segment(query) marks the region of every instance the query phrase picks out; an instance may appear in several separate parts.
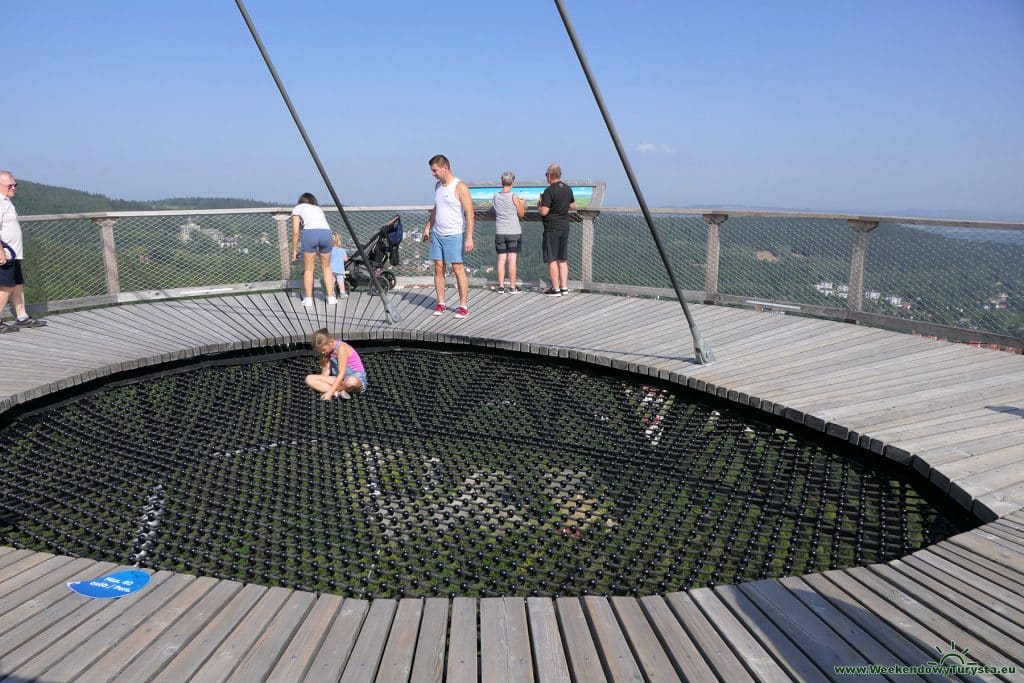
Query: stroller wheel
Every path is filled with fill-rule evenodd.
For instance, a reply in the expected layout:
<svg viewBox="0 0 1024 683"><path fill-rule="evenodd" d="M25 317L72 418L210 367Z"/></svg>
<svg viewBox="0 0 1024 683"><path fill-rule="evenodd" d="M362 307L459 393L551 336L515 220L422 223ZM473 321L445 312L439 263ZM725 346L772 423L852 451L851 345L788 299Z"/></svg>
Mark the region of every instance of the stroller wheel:
<svg viewBox="0 0 1024 683"><path fill-rule="evenodd" d="M350 275L346 273L345 280L346 286L349 291L353 291L357 289L357 284L354 278Z"/></svg>
<svg viewBox="0 0 1024 683"><path fill-rule="evenodd" d="M389 291L396 286L396 279L394 275L389 271L385 271L381 273L381 279L385 287L384 292Z"/></svg>

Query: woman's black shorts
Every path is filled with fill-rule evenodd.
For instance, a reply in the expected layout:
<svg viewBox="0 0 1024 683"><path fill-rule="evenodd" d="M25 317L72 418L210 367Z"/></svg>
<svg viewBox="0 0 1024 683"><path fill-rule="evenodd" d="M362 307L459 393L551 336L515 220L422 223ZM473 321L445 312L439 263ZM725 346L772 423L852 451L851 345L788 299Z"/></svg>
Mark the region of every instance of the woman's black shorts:
<svg viewBox="0 0 1024 683"><path fill-rule="evenodd" d="M498 254L509 253L519 253L521 248L521 235L509 235L497 234L495 237L495 249Z"/></svg>

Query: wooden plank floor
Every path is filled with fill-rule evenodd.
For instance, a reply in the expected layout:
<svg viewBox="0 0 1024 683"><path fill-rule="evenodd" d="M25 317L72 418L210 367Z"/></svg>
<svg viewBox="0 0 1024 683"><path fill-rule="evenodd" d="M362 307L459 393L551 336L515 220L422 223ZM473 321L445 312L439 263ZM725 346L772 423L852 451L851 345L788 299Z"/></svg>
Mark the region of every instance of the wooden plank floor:
<svg viewBox="0 0 1024 683"><path fill-rule="evenodd" d="M0 410L118 372L209 353L305 341L313 330L326 325L351 340L401 340L469 344L579 360L655 376L761 409L860 445L878 456L909 463L989 523L889 564L636 599L620 597L360 600L158 572L144 591L115 601L88 600L66 590L66 581L98 577L116 568L109 564L0 547L0 676L5 680L216 680L543 681L656 680L856 680L835 672L840 665L923 665L949 651L951 641L983 665L1018 667L1019 673L983 675L982 679L1021 680L1024 663L1024 357L833 322L698 305L693 312L717 359L711 366L697 366L678 303L576 293L553 301L528 292L514 296L473 289L468 319L430 315L435 299L432 289L401 289L391 295L399 323L387 325L377 298L358 294L330 309L321 301L310 311L284 293L150 303L50 316L49 327L0 336Z"/></svg>

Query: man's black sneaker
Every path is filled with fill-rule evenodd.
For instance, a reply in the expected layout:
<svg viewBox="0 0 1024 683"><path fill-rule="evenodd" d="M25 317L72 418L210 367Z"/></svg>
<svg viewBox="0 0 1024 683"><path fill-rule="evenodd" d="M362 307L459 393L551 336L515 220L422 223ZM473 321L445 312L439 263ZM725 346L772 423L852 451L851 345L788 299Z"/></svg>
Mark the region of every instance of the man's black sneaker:
<svg viewBox="0 0 1024 683"><path fill-rule="evenodd" d="M17 332L21 329L19 327L13 324L7 323L0 321L0 334Z"/></svg>
<svg viewBox="0 0 1024 683"><path fill-rule="evenodd" d="M39 327L46 326L47 322L44 320L36 319L29 317L17 318L14 324L18 327Z"/></svg>
<svg viewBox="0 0 1024 683"><path fill-rule="evenodd" d="M569 291L569 289L567 288L562 288L559 290L562 295L568 295Z"/></svg>
<svg viewBox="0 0 1024 683"><path fill-rule="evenodd" d="M553 289L548 289L543 292L544 295L550 297L559 297L563 294L560 289L555 289L551 288Z"/></svg>

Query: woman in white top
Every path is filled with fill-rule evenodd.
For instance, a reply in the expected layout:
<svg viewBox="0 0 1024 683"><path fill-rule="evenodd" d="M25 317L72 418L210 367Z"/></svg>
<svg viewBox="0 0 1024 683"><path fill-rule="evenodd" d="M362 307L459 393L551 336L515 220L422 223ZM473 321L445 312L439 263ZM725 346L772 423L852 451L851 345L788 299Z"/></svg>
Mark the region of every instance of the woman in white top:
<svg viewBox="0 0 1024 683"><path fill-rule="evenodd" d="M300 196L297 204L291 213L292 221L292 260L297 261L300 244L303 252L304 266L303 282L305 295L301 305L308 307L314 306L312 296L315 264L315 255L319 253L328 305L332 305L338 303L333 291L334 280L330 266L330 258L333 247L331 230L324 212L317 204L316 198L310 193L305 193Z"/></svg>

